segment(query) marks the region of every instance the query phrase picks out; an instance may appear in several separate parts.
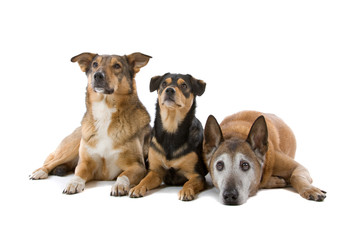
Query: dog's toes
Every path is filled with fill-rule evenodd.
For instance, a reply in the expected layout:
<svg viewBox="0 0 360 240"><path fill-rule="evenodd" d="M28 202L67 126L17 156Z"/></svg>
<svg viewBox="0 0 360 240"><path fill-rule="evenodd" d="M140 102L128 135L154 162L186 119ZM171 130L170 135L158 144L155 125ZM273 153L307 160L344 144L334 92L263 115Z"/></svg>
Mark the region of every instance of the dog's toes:
<svg viewBox="0 0 360 240"><path fill-rule="evenodd" d="M326 197L326 192L315 187L311 186L311 187L305 189L299 194L304 198L309 200L318 201L323 201Z"/></svg>
<svg viewBox="0 0 360 240"><path fill-rule="evenodd" d="M84 190L85 186L85 180L84 180L79 177L75 177L67 184L66 188L63 191L64 194L75 194L80 192Z"/></svg>
<svg viewBox="0 0 360 240"><path fill-rule="evenodd" d="M142 197L146 194L147 190L145 186L139 186L139 185L135 187L131 189L130 188L129 196L132 198L137 198Z"/></svg>
<svg viewBox="0 0 360 240"><path fill-rule="evenodd" d="M110 195L113 196L124 196L128 194L129 190L129 184L126 184L120 183L118 180L112 187Z"/></svg>
<svg viewBox="0 0 360 240"><path fill-rule="evenodd" d="M188 188L184 189L184 187L179 193L179 200L186 201L190 201L195 199L195 193L193 189L192 188Z"/></svg>
<svg viewBox="0 0 360 240"><path fill-rule="evenodd" d="M30 180L34 180L45 179L48 177L48 172L47 174L44 170L40 169L37 169L39 170L34 171L29 177Z"/></svg>

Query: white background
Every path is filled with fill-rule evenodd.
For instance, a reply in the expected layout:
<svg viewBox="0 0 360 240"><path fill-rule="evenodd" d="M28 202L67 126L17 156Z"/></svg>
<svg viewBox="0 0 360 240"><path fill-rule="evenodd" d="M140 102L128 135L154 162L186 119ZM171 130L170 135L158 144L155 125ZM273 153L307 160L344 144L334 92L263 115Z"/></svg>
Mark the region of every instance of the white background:
<svg viewBox="0 0 360 240"><path fill-rule="evenodd" d="M360 9L357 1L225 1L76 1L3 1L0 5L0 81L1 191L0 218L1 222L0 239L80 239L207 239L244 239L248 238L291 239L322 239L326 238L359 239L359 189L358 185L360 117L359 111ZM73 196L62 195L62 190L71 176L63 178L53 176L46 180L30 181L27 176L42 164L46 157L66 135L79 125L85 109L84 103L86 80L78 65L70 62L70 58L85 51L103 54L128 54L139 51L153 57L136 77L139 96L154 120L156 93L149 93L150 77L168 72L190 74L207 82L206 92L198 100L197 116L204 125L209 114L213 114L220 121L226 116L241 110L255 110L277 114L292 128L297 138L298 146L296 160L308 168L316 186L328 192L326 200L320 203L304 200L297 194L286 189L260 191L244 205L232 207L221 205L215 188L204 191L192 202L177 201L178 187L160 188L142 199L118 198L108 196L113 182L94 182L87 184L85 191Z"/></svg>

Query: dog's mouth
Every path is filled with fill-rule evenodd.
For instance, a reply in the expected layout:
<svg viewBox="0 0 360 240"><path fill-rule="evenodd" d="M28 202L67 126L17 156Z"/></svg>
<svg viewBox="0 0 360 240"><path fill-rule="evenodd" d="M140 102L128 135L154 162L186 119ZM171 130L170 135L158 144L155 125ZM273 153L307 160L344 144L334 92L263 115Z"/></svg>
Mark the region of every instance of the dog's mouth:
<svg viewBox="0 0 360 240"><path fill-rule="evenodd" d="M112 94L114 91L114 89L110 89L102 87L95 87L93 88L96 93L107 94Z"/></svg>
<svg viewBox="0 0 360 240"><path fill-rule="evenodd" d="M170 96L165 96L164 100L162 104L162 105L166 105L164 106L172 108L178 107L182 107L182 105L178 104L175 99L174 97Z"/></svg>

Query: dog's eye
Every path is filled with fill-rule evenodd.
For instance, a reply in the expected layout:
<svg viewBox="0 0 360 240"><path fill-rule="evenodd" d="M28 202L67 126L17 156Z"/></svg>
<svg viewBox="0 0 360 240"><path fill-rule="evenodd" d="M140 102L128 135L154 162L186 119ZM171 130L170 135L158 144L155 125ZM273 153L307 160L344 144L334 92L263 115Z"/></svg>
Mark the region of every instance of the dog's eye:
<svg viewBox="0 0 360 240"><path fill-rule="evenodd" d="M186 89L187 88L187 84L186 83L182 83L181 86L181 88Z"/></svg>
<svg viewBox="0 0 360 240"><path fill-rule="evenodd" d="M120 69L121 68L120 64L114 64L114 66L112 66L116 69Z"/></svg>
<svg viewBox="0 0 360 240"><path fill-rule="evenodd" d="M98 63L96 62L94 62L93 65L94 68L98 67Z"/></svg>
<svg viewBox="0 0 360 240"><path fill-rule="evenodd" d="M244 161L241 161L240 164L241 169L244 171L245 171L249 170L250 166L248 162Z"/></svg>
<svg viewBox="0 0 360 240"><path fill-rule="evenodd" d="M224 162L222 161L218 161L216 164L216 168L218 171L222 171L224 168Z"/></svg>
<svg viewBox="0 0 360 240"><path fill-rule="evenodd" d="M162 84L162 87L166 87L167 85L168 84L164 81Z"/></svg>

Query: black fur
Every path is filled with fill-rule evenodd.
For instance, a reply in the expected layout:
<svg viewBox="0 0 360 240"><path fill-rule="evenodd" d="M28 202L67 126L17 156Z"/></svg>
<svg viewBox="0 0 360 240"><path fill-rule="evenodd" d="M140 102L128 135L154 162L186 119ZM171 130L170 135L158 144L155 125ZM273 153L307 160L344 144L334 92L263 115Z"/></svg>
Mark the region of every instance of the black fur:
<svg viewBox="0 0 360 240"><path fill-rule="evenodd" d="M159 90L159 94L163 90L160 84L166 78L171 77L173 81L178 79L180 77L186 81L191 87L191 91L194 95L193 104L183 120L174 133L170 133L164 130L160 114L160 109L159 102L156 103L156 113L153 131L152 132L152 137L155 137L156 141L162 146L163 151L157 148L151 141L150 146L159 153L164 154L167 160L170 161L186 155L189 153L193 152L197 153L198 161L195 167L194 172L198 173L204 177L207 173L207 169L203 160L202 154L203 128L201 122L195 117L196 101L195 97L202 94L205 89L205 84L202 80L201 83L190 75L166 74L162 76L153 77L150 86L151 91ZM164 178L164 182L169 185L183 185L187 180L183 175L179 174L176 169L170 168ZM177 152L180 148L184 148L181 152ZM183 93L185 97L189 97L189 95L187 96Z"/></svg>

